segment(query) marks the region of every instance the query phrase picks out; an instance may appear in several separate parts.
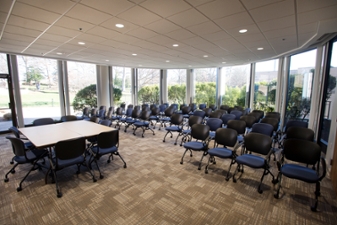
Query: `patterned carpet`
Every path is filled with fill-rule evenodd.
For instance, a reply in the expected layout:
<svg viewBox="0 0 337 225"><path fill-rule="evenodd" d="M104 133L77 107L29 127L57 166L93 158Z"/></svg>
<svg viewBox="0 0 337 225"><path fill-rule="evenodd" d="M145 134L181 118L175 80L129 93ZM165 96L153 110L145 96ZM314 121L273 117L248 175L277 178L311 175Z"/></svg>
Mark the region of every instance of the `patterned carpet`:
<svg viewBox="0 0 337 225"><path fill-rule="evenodd" d="M313 204L315 185L311 185L284 178L282 184L281 199L274 199L275 188L269 175L265 177L262 194L257 193L257 187L263 170L254 170L246 167L245 172L235 184L231 179L227 182L224 177L227 171L229 160L217 160L217 164L211 166L209 173L205 175L204 170L208 157L204 158L202 170L196 169L202 153L195 152L192 158L187 153L183 166L179 163L184 150L181 146L173 144L176 133L172 139L168 136L165 143L162 141L165 131L156 129L155 137L148 130L142 139L140 129L135 137L130 128L127 133L120 131L120 152L127 164L127 168L123 168L123 162L117 157L108 165L105 157L101 158L99 163L105 177L94 183L85 167L80 175L76 175L76 168L70 168L59 171L58 178L63 194L63 198L57 198L55 184L44 184L44 175L47 170L33 171L23 184L22 192L17 192L16 188L29 165L18 166L15 174L10 174L8 183L2 182L0 186L1 199L0 204L0 224L118 224L122 225L141 224L203 224L307 224L337 224L337 206L336 195L332 188L331 181L327 178L323 179L317 213L311 212L309 204ZM3 178L5 174L11 167L9 162L13 155L9 141L5 139L5 135L0 135L0 145L1 175ZM276 163L272 161L272 170L276 175Z"/></svg>

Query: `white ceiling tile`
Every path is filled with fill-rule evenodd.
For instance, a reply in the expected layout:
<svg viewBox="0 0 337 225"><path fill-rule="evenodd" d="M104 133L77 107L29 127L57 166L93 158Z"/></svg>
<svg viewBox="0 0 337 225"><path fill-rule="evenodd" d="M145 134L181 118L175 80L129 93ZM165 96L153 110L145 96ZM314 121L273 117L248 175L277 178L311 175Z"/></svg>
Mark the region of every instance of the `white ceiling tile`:
<svg viewBox="0 0 337 225"><path fill-rule="evenodd" d="M215 23L211 21L209 21L196 25L188 27L186 28L195 34L200 35L215 33L221 31L221 28L215 24Z"/></svg>
<svg viewBox="0 0 337 225"><path fill-rule="evenodd" d="M30 29L34 30L43 31L48 28L49 24L37 21L31 20L32 19L27 19L13 15L11 15L8 21L8 24L15 26L21 27L23 28Z"/></svg>
<svg viewBox="0 0 337 225"><path fill-rule="evenodd" d="M48 11L35 7L20 3L21 2L17 2L16 1L15 6L12 11L12 14L18 16L25 18L50 24L54 22L54 21L62 15Z"/></svg>
<svg viewBox="0 0 337 225"><path fill-rule="evenodd" d="M138 28L138 26L122 19L117 17L113 17L99 25L108 29L109 29L113 30L119 33L126 33L130 31L131 30ZM124 28L117 28L115 25L117 24L123 24L124 26Z"/></svg>
<svg viewBox="0 0 337 225"><path fill-rule="evenodd" d="M289 36L296 35L296 27L289 27L285 28L276 30L268 31L264 32L264 36L265 35L267 39L276 38L282 38L286 36Z"/></svg>
<svg viewBox="0 0 337 225"><path fill-rule="evenodd" d="M111 18L111 15L104 13L86 6L84 5L78 4L66 13L66 16L77 20L85 21L89 23L97 25L105 21L110 18Z"/></svg>
<svg viewBox="0 0 337 225"><path fill-rule="evenodd" d="M104 27L98 26L96 26L94 27L85 33L90 34L100 37L103 37L107 39L111 39L116 36L120 34L120 33L114 30L108 29Z"/></svg>
<svg viewBox="0 0 337 225"><path fill-rule="evenodd" d="M249 34L251 33L247 33L236 37L235 39L241 43L245 45L246 43L259 41L261 40L265 40L265 38L261 33Z"/></svg>
<svg viewBox="0 0 337 225"><path fill-rule="evenodd" d="M122 43L131 44L132 44L138 41L140 41L140 38L132 36L125 34L119 34L115 36L111 39Z"/></svg>
<svg viewBox="0 0 337 225"><path fill-rule="evenodd" d="M6 20L7 16L7 14L3 12L0 12L0 23L4 24Z"/></svg>
<svg viewBox="0 0 337 225"><path fill-rule="evenodd" d="M259 28L263 31L267 31L279 29L290 27L296 25L296 19L294 15L290 15L292 16L281 17L283 18L272 19L267 21L259 22L258 24Z"/></svg>
<svg viewBox="0 0 337 225"><path fill-rule="evenodd" d="M121 0L94 0L96 1L88 0L81 0L81 4L85 5L100 11L110 14L115 16L129 9L134 6L134 3L129 2L131 1Z"/></svg>
<svg viewBox="0 0 337 225"><path fill-rule="evenodd" d="M52 27L48 29L46 33L52 35L56 35L63 34L61 35L67 37L71 38L81 34L81 33L82 32L77 29L69 29L62 27L56 26L52 26Z"/></svg>
<svg viewBox="0 0 337 225"><path fill-rule="evenodd" d="M41 31L34 30L30 29L28 29L21 27L10 25L7 24L6 28L6 32L12 34L17 34L19 35L24 34L31 37L36 37L40 35L41 33Z"/></svg>
<svg viewBox="0 0 337 225"><path fill-rule="evenodd" d="M137 6L134 7L118 15L118 18L120 18L124 20L138 25L143 26L147 25L161 19L159 16L141 7Z"/></svg>
<svg viewBox="0 0 337 225"><path fill-rule="evenodd" d="M127 31L127 34L135 37L143 39L147 39L158 35L159 34L151 30L141 27L134 29L129 31L128 33Z"/></svg>
<svg viewBox="0 0 337 225"><path fill-rule="evenodd" d="M255 24L251 24L249 25L242 26L239 28L232 28L227 30L227 33L235 38L248 35L256 34L260 34L261 32L257 25ZM238 31L242 29L247 29L247 32L245 33L241 33Z"/></svg>
<svg viewBox="0 0 337 225"><path fill-rule="evenodd" d="M203 15L196 10L195 9L191 9L186 11L185 11L172 16L167 18L167 19L171 21L177 25L185 28L188 27L202 23L208 21L208 19Z"/></svg>
<svg viewBox="0 0 337 225"><path fill-rule="evenodd" d="M297 9L298 13L299 13L316 10L321 8L332 7L336 7L337 3L337 1L335 0L325 0L321 1L313 0L298 0L296 1L297 5Z"/></svg>
<svg viewBox="0 0 337 225"><path fill-rule="evenodd" d="M167 36L175 40L184 40L195 36L194 34L187 30L183 29L179 29L177 30L176 30L166 34L166 36Z"/></svg>
<svg viewBox="0 0 337 225"><path fill-rule="evenodd" d="M2 38L6 39L5 38L19 41L23 41L25 43L32 43L30 42L34 41L35 37L26 36L22 34L12 34L5 32L2 37Z"/></svg>
<svg viewBox="0 0 337 225"><path fill-rule="evenodd" d="M75 30L85 32L90 29L94 27L95 26L91 23L86 22L81 20L76 19L65 16L63 17L55 23L55 26L58 26L66 28L73 30Z"/></svg>
<svg viewBox="0 0 337 225"><path fill-rule="evenodd" d="M164 18L166 18L173 15L187 10L191 8L191 6L185 2L180 0L168 0L170 1L164 0L148 0L144 2L140 5L151 11Z"/></svg>
<svg viewBox="0 0 337 225"><path fill-rule="evenodd" d="M63 14L64 13L70 8L76 4L74 1L64 0L50 1L32 0L26 1L28 0L18 0L15 2L19 2L22 3L42 9L59 14Z"/></svg>
<svg viewBox="0 0 337 225"><path fill-rule="evenodd" d="M229 16L220 19L216 19L215 21L222 29L227 30L234 28L236 28L240 29L244 28L248 25L254 24L254 22L250 16L247 12L241 12L243 13L239 13Z"/></svg>
<svg viewBox="0 0 337 225"><path fill-rule="evenodd" d="M205 4L211 2L216 1L214 0L186 0L187 2L196 7L197 6Z"/></svg>
<svg viewBox="0 0 337 225"><path fill-rule="evenodd" d="M319 21L322 21L330 19L335 19L337 16L337 5L335 5L333 6L319 9L298 14L298 23L299 25L303 25Z"/></svg>
<svg viewBox="0 0 337 225"><path fill-rule="evenodd" d="M153 37L147 40L149 41L157 44L162 45L170 44L170 43L174 44L176 41L168 37L162 35L158 35L158 36Z"/></svg>
<svg viewBox="0 0 337 225"><path fill-rule="evenodd" d="M35 45L46 46L46 47L51 49L57 47L62 44L63 44L63 42L59 42L43 39L39 39L35 41L32 45L33 49Z"/></svg>
<svg viewBox="0 0 337 225"><path fill-rule="evenodd" d="M245 6L248 10L253 9L268 5L283 1L285 0L260 0L256 1L248 0L241 0L241 1Z"/></svg>
<svg viewBox="0 0 337 225"><path fill-rule="evenodd" d="M2 0L1 3L0 12L2 12L6 14L7 15L9 11L13 1L4 1Z"/></svg>
<svg viewBox="0 0 337 225"><path fill-rule="evenodd" d="M203 13L209 18L214 19L216 19L224 17L235 14L237 13L246 11L239 0L216 0L202 5L196 8L199 10Z"/></svg>
<svg viewBox="0 0 337 225"><path fill-rule="evenodd" d="M180 29L180 27L176 25L170 21L169 21L165 19L162 19L155 22L145 26L144 27L149 29L157 33L161 34L165 34L171 32L175 30Z"/></svg>
<svg viewBox="0 0 337 225"><path fill-rule="evenodd" d="M96 36L91 34L83 33L78 36L76 38L81 40L85 42L98 43L100 43L108 39L105 38Z"/></svg>
<svg viewBox="0 0 337 225"><path fill-rule="evenodd" d="M318 29L320 24L318 23L320 22L316 22L312 23L299 26L298 28L298 32L299 34L306 33L316 33Z"/></svg>
<svg viewBox="0 0 337 225"><path fill-rule="evenodd" d="M257 8L250 10L250 13L255 21L258 22L271 20L288 16L293 15L295 14L294 5L294 1L292 0L287 0L283 1Z"/></svg>
<svg viewBox="0 0 337 225"><path fill-rule="evenodd" d="M231 37L227 32L223 31L219 31L219 32L212 33L200 35L202 37L205 39L206 39L213 42L214 41L225 39L231 38Z"/></svg>

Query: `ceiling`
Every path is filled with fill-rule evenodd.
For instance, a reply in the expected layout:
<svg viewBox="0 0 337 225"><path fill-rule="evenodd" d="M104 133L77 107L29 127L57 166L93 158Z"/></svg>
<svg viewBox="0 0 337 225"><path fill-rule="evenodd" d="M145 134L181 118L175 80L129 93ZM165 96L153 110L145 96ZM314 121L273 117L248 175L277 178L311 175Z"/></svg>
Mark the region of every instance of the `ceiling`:
<svg viewBox="0 0 337 225"><path fill-rule="evenodd" d="M331 37L330 33L337 32L337 0L0 0L0 52L28 55L87 62L103 65L168 69L173 68L194 68L231 66L264 60L307 48L322 40L322 37ZM125 28L117 28L114 24L123 24ZM247 29L247 33L240 33L239 29ZM86 45L79 45L78 42L84 42ZM179 44L178 48L172 45Z"/></svg>

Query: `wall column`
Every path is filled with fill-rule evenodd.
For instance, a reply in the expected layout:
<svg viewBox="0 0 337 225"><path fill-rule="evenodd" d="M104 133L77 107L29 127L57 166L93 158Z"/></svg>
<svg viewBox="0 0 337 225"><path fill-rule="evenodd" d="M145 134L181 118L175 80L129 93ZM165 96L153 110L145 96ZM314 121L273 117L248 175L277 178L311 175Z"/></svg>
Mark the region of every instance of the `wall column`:
<svg viewBox="0 0 337 225"><path fill-rule="evenodd" d="M187 105L194 102L195 92L195 87L194 70L192 69L188 69L186 73L186 103Z"/></svg>
<svg viewBox="0 0 337 225"><path fill-rule="evenodd" d="M98 107L103 106L109 107L110 105L109 96L110 98L109 85L109 70L108 66L98 65L96 65L96 74L97 84L96 88L97 98L97 105Z"/></svg>
<svg viewBox="0 0 337 225"><path fill-rule="evenodd" d="M161 71L160 69L160 99L159 103L162 104L168 102L168 93L167 76L167 70L162 69Z"/></svg>

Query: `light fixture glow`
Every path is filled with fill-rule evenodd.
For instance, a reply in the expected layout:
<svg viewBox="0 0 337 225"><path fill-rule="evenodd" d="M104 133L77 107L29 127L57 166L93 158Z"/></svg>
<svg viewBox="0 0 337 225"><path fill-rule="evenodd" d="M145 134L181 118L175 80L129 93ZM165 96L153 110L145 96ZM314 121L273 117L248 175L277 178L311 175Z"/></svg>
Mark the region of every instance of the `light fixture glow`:
<svg viewBox="0 0 337 225"><path fill-rule="evenodd" d="M222 64L225 64L227 62L222 62Z"/></svg>
<svg viewBox="0 0 337 225"><path fill-rule="evenodd" d="M110 61L108 60L104 60L108 62Z"/></svg>
<svg viewBox="0 0 337 225"><path fill-rule="evenodd" d="M241 33L245 33L249 30L245 29L242 29L238 31Z"/></svg>
<svg viewBox="0 0 337 225"><path fill-rule="evenodd" d="M263 47L260 47L256 49L259 50L259 51L265 49Z"/></svg>
<svg viewBox="0 0 337 225"><path fill-rule="evenodd" d="M205 58L206 58L209 56L207 55L202 56Z"/></svg>
<svg viewBox="0 0 337 225"><path fill-rule="evenodd" d="M125 26L122 24L116 24L115 26L118 28L123 28Z"/></svg>
<svg viewBox="0 0 337 225"><path fill-rule="evenodd" d="M78 42L79 45L85 45L85 42Z"/></svg>
<svg viewBox="0 0 337 225"><path fill-rule="evenodd" d="M168 60L166 60L166 62L171 62Z"/></svg>
<svg viewBox="0 0 337 225"><path fill-rule="evenodd" d="M141 63L139 66L140 67L142 67Z"/></svg>
<svg viewBox="0 0 337 225"><path fill-rule="evenodd" d="M55 53L58 55L62 55L64 53L59 52Z"/></svg>
<svg viewBox="0 0 337 225"><path fill-rule="evenodd" d="M137 56L137 54L135 53L131 54L134 56Z"/></svg>
<svg viewBox="0 0 337 225"><path fill-rule="evenodd" d="M173 47L178 47L180 45L177 44L173 44Z"/></svg>

